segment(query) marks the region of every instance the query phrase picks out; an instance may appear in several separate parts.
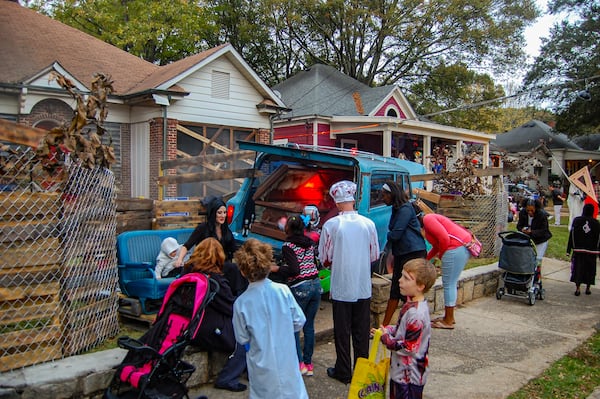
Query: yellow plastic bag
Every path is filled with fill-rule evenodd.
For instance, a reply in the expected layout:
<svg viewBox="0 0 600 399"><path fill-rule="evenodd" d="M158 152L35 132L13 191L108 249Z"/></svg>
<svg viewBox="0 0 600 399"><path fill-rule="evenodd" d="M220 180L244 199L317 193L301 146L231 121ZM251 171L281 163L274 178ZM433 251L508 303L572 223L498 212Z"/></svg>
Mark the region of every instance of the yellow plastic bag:
<svg viewBox="0 0 600 399"><path fill-rule="evenodd" d="M374 335L369 353L369 358L358 358L354 371L347 399L385 399L385 395L390 362L389 352L380 341L382 330L377 330Z"/></svg>

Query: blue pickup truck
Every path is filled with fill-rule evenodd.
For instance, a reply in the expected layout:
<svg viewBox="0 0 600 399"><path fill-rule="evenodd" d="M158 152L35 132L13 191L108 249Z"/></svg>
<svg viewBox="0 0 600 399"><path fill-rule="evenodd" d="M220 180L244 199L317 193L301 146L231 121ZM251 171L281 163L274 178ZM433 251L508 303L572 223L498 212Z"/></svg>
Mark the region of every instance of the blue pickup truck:
<svg viewBox="0 0 600 399"><path fill-rule="evenodd" d="M384 204L380 194L380 190L385 181L392 180L412 194L412 189L416 187L422 188L422 183L411 186L410 175L427 173L424 166L417 163L354 150L326 147L318 147L294 144L288 144L280 146L248 142L238 142L240 149L256 151L257 155L254 166L254 176L245 179L237 193L227 203L228 220L236 241L243 242L249 238L256 238L273 246L277 258L286 235L281 228L288 216L301 214L307 206L311 209L318 209L319 218L316 222L315 231L319 229L326 220L337 213L337 209L328 192L331 185L340 180L349 180L357 183L356 207L358 212L374 221L379 238L380 248L384 249L391 208Z"/></svg>

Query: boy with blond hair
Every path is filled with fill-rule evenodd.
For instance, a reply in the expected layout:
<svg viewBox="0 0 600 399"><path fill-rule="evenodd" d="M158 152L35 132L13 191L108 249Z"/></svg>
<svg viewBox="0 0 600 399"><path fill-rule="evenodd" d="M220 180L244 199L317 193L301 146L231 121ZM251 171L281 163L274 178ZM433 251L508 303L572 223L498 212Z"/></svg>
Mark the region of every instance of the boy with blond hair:
<svg viewBox="0 0 600 399"><path fill-rule="evenodd" d="M396 325L381 326L382 331L381 342L392 352L390 371L390 399L419 399L423 397L423 389L429 373L428 360L428 352L431 333L431 325L427 301L424 296L435 283L437 276L435 268L430 262L419 257L405 263L399 283L401 293L407 297L407 301L401 309L399 319Z"/></svg>

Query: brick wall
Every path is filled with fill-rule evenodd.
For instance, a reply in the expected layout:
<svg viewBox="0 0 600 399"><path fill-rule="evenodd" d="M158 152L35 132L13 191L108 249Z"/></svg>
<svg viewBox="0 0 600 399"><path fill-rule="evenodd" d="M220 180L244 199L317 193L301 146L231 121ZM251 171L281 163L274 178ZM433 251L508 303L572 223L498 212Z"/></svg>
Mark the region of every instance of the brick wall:
<svg viewBox="0 0 600 399"><path fill-rule="evenodd" d="M121 150L120 152L121 156L121 179L120 196L125 197L131 197L131 130L129 124L120 124L120 130L121 142L120 140Z"/></svg>
<svg viewBox="0 0 600 399"><path fill-rule="evenodd" d="M258 143L267 144L271 144L271 138L270 131L267 129L259 129L256 136L256 142Z"/></svg>
<svg viewBox="0 0 600 399"><path fill-rule="evenodd" d="M26 115L21 115L19 119L19 123L30 126L33 126L38 123L44 121L54 121L60 125L69 121L73 118L73 111L71 107L62 101L55 99L47 99L41 101L34 106L30 114Z"/></svg>
<svg viewBox="0 0 600 399"><path fill-rule="evenodd" d="M177 130L178 120L169 119L167 123L167 159L172 160L177 158ZM165 186L165 197L172 197L177 196L177 185L171 185ZM177 174L175 170L168 170L163 173L171 175Z"/></svg>
<svg viewBox="0 0 600 399"><path fill-rule="evenodd" d="M160 190L157 181L160 170L160 161L164 158L163 145L163 118L156 118L150 122L150 163L149 167L150 173L150 198L158 199L161 198L159 194ZM175 119L167 119L167 143L166 156L169 160L177 158L177 126L179 121ZM177 196L177 185L169 185L164 188L163 196L168 197ZM164 173L175 174L175 170L169 170Z"/></svg>

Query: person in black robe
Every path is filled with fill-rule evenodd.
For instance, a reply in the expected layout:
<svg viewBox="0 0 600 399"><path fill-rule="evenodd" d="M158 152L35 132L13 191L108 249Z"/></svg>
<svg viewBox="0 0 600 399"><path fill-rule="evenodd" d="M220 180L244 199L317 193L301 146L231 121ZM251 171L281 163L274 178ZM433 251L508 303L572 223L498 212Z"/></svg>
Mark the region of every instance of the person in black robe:
<svg viewBox="0 0 600 399"><path fill-rule="evenodd" d="M594 207L590 204L586 204L583 208L582 216L576 217L573 221L568 240L567 249L567 256L572 254L571 263L572 264L570 281L575 283L576 287L575 295L580 296L580 284L586 284L586 296L591 294L590 286L595 284L596 266L596 261L600 253L600 222L593 217Z"/></svg>

